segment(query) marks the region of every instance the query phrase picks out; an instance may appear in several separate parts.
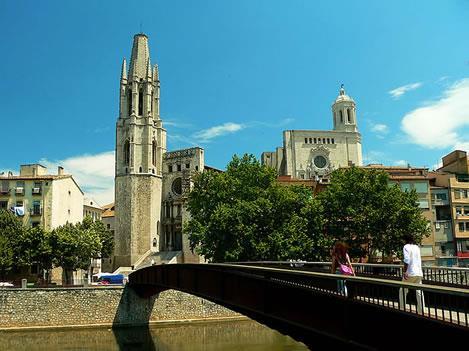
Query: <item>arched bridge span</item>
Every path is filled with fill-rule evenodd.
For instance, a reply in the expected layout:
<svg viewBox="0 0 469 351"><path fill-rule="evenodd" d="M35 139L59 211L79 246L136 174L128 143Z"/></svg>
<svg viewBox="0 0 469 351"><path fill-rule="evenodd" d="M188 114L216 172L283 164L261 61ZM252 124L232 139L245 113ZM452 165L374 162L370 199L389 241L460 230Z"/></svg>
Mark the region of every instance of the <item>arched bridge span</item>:
<svg viewBox="0 0 469 351"><path fill-rule="evenodd" d="M234 310L304 342L314 350L326 346L346 345L358 349L395 349L403 346L434 349L436 340L465 340L469 332L469 290L408 284L398 282L358 277L348 277L346 282L347 292L342 289L340 276L324 273L299 271L273 268L226 264L172 264L151 266L133 272L129 277L129 286L137 291L140 296L149 296L168 289L174 289L201 297ZM417 288L423 290L425 298L425 308L419 315L410 301L401 311L397 303L400 289L403 285L411 290Z"/></svg>

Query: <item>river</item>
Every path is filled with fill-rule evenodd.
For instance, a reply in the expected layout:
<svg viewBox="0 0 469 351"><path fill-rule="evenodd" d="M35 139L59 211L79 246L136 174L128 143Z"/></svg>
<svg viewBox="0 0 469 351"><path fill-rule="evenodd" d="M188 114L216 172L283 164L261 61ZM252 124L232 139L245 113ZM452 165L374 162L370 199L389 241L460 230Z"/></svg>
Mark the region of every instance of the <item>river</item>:
<svg viewBox="0 0 469 351"><path fill-rule="evenodd" d="M306 346L278 332L251 320L243 321L196 322L161 325L153 325L149 327L105 328L78 328L13 331L0 331L0 350L25 351L41 350L45 351L80 350L125 350L184 351L235 351L239 350L266 351L298 351L309 350Z"/></svg>

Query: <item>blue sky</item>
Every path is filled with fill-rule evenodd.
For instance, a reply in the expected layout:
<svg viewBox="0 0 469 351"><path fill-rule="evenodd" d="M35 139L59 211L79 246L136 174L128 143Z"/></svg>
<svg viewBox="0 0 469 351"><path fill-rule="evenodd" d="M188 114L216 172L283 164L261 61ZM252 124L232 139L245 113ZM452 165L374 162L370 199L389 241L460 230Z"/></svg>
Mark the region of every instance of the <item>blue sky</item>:
<svg viewBox="0 0 469 351"><path fill-rule="evenodd" d="M192 1L6 1L0 1L0 28L2 35L0 50L0 132L3 148L0 159L0 170L18 170L19 164L40 162L52 168L59 164L74 175L84 190L103 204L112 201L114 129L117 116L120 67L123 57L129 59L133 35L142 29L149 37L152 62L159 64L161 84L161 116L168 133L168 150L201 145L206 151L206 164L223 169L234 154L252 153L259 157L262 151L273 150L282 143L282 131L286 129L312 129L327 130L332 128L331 107L341 83L356 101L359 129L362 135L364 161L389 165L408 164L433 168L445 154L456 148L469 150L469 1L302 1L298 0Z"/></svg>

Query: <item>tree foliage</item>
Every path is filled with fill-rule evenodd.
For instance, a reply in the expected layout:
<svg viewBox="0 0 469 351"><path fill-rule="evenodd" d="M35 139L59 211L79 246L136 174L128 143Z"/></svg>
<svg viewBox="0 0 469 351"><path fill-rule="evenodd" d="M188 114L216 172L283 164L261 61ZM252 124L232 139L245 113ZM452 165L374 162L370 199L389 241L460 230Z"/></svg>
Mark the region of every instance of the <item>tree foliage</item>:
<svg viewBox="0 0 469 351"><path fill-rule="evenodd" d="M403 243L403 235L407 233L412 234L418 243L422 240L423 236L428 234L428 224L417 204L417 195L415 191L403 193L397 185L390 184L388 174L381 170L374 170L353 167L334 171L331 178L331 183L318 197L324 209L323 214L327 230L333 237L347 242L351 247L352 256L358 257L371 256L378 251L385 257L401 252Z"/></svg>
<svg viewBox="0 0 469 351"><path fill-rule="evenodd" d="M6 210L0 210L0 277L3 279L6 273L12 269L16 265L19 260L20 249L17 249L23 235L24 229L22 222L12 213Z"/></svg>
<svg viewBox="0 0 469 351"><path fill-rule="evenodd" d="M314 257L313 248L317 246L322 224L317 215L310 219L309 215L319 213L317 201L313 199L310 191L304 187L284 187L277 184L275 171L268 167L263 166L251 155L245 155L241 158L234 156L224 173L210 171L199 174L195 179L194 187L189 196L188 207L192 218L184 227L184 232L188 234L192 249L195 249L207 259L213 262L259 260L310 259Z"/></svg>
<svg viewBox="0 0 469 351"><path fill-rule="evenodd" d="M203 172L195 178L193 191L189 194L188 208L192 217L184 226L184 232L189 235L191 247L211 262L300 259L313 260L326 260L334 241L343 240L350 244L352 257L364 257L380 251L383 256L391 256L401 252L404 234L411 233L418 243L428 232L428 224L417 204L417 194L413 192L402 192L399 187L390 185L388 174L383 171L357 168L340 169L333 172L330 185L314 199L308 188L295 186L282 186L277 183L275 171L262 165L251 155L245 155L241 158L234 156L225 173Z"/></svg>

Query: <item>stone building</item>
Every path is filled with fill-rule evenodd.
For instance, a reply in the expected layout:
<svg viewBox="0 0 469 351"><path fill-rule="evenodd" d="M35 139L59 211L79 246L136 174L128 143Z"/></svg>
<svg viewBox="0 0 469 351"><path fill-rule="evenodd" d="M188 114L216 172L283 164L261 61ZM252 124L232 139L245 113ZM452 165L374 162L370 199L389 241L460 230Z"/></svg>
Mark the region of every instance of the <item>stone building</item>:
<svg viewBox="0 0 469 351"><path fill-rule="evenodd" d="M327 176L334 169L351 165L362 166L361 136L357 127L356 105L353 99L346 94L342 86L336 99L332 106L333 131L309 130L287 130L283 132L283 146L278 148L273 152L263 152L261 156L261 163L275 168L280 176L289 176L294 179L320 179Z"/></svg>
<svg viewBox="0 0 469 351"><path fill-rule="evenodd" d="M183 223L190 219L190 214L186 207L187 196L190 191L192 182L192 178L195 173L203 171L205 167L204 162L204 149L197 147L192 148L167 152L163 155L163 182L161 234L160 245L160 251L169 253L174 252L172 256L177 256L175 261L182 262L194 262L198 263L201 259L190 251L188 238L182 232ZM170 253L167 257L172 258Z"/></svg>
<svg viewBox="0 0 469 351"><path fill-rule="evenodd" d="M152 67L149 52L147 35L137 34L134 38L128 73L125 58L123 62L120 83L120 98L119 115L116 127L115 207L115 242L114 267L130 267L135 265L140 258L158 250L159 228L161 213L162 175L162 157L166 150L166 131L163 126L159 111L160 87L157 64Z"/></svg>
<svg viewBox="0 0 469 351"><path fill-rule="evenodd" d="M48 174L47 168L39 164L30 164L26 165L21 165L19 175L14 175L11 173L0 175L0 209L4 209L13 210L17 216L23 219L24 224L32 227L40 226L47 230L51 230L68 222L73 223L81 222L83 218L83 193L71 174L65 174L63 167L58 167L58 171L56 175Z"/></svg>
<svg viewBox="0 0 469 351"><path fill-rule="evenodd" d="M91 198L86 197L84 198L83 213L83 218L87 216L88 216L94 221L101 220L101 217L104 210L103 209L95 200Z"/></svg>

